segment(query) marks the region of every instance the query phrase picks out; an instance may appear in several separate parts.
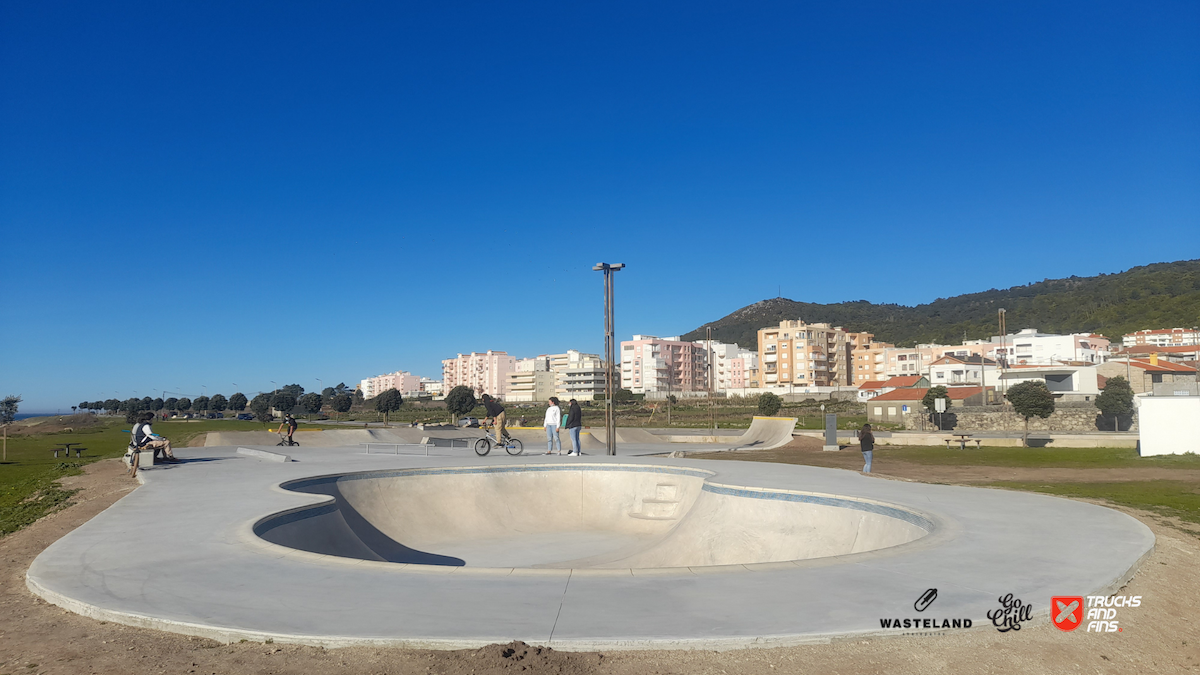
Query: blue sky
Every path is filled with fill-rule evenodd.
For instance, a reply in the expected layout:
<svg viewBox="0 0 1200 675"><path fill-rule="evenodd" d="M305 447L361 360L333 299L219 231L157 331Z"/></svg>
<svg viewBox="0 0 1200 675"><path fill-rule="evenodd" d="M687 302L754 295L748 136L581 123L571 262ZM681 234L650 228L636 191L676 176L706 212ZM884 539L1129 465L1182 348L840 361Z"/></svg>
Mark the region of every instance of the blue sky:
<svg viewBox="0 0 1200 675"><path fill-rule="evenodd" d="M921 303L943 296L1200 255L1200 6L1193 2L633 3L50 3L0 4L0 280L5 290L0 349L0 394L21 393L25 410L51 410L85 400L162 393L248 393L295 381L311 389L398 369L439 377L441 358L490 347L523 356L572 349L602 350L602 288L595 261L626 262L617 279L618 333L677 334L776 293L798 300Z"/></svg>

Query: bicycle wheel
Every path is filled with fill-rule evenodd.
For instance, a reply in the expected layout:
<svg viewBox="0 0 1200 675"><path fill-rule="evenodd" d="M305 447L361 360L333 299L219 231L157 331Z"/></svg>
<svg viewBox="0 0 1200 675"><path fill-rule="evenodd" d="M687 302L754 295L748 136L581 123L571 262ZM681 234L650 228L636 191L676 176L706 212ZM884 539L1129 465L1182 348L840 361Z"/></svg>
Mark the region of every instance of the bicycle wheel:
<svg viewBox="0 0 1200 675"><path fill-rule="evenodd" d="M506 445L506 451L511 455L520 455L523 451L523 445L521 441L515 438L511 438Z"/></svg>
<svg viewBox="0 0 1200 675"><path fill-rule="evenodd" d="M485 438L482 438L477 440L474 446L474 449L477 455L482 456L486 456L491 451L491 443L489 439Z"/></svg>

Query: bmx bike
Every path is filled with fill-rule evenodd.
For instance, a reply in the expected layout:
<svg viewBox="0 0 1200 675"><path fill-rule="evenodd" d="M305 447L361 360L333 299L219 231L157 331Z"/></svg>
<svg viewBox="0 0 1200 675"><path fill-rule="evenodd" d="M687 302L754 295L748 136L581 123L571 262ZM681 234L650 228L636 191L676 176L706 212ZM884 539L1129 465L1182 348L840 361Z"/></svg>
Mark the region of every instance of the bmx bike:
<svg viewBox="0 0 1200 675"><path fill-rule="evenodd" d="M286 433L282 430L280 430L279 433L281 439L277 446L298 446L300 445L296 440L290 439Z"/></svg>
<svg viewBox="0 0 1200 675"><path fill-rule="evenodd" d="M508 454L513 455L520 455L523 451L523 445L520 440L510 437L505 438L502 442L497 442L492 432L495 425L485 427L485 436L477 440L474 445L474 449L477 455L481 456L485 456L489 454L493 447L504 447Z"/></svg>

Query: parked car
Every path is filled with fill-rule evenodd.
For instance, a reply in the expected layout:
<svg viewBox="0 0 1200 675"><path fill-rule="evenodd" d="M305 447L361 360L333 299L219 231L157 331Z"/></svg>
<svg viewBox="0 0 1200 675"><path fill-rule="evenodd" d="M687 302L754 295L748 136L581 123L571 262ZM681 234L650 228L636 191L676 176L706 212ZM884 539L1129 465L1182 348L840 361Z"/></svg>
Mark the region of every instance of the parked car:
<svg viewBox="0 0 1200 675"><path fill-rule="evenodd" d="M223 419L224 415L219 412L211 412L206 415L207 419Z"/></svg>
<svg viewBox="0 0 1200 675"><path fill-rule="evenodd" d="M478 428L480 425L478 419L473 417L463 417L458 422L458 426L466 428Z"/></svg>
<svg viewBox="0 0 1200 675"><path fill-rule="evenodd" d="M247 421L251 421L254 419L254 415L249 413L239 413L236 417L237 420Z"/></svg>

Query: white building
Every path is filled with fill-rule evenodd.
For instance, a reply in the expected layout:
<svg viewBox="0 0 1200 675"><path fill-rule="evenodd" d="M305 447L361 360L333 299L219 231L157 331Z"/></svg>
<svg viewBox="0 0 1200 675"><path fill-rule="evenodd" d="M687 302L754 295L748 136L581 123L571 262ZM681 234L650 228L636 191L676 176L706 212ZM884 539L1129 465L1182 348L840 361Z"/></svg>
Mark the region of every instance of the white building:
<svg viewBox="0 0 1200 675"><path fill-rule="evenodd" d="M439 380L434 380L423 376L420 380L420 388L421 392L435 397L441 396L443 392L443 383Z"/></svg>
<svg viewBox="0 0 1200 675"><path fill-rule="evenodd" d="M931 386L997 386L999 382L999 372L998 363L992 359L976 356L967 356L963 357L946 355L931 363L928 370L928 379Z"/></svg>
<svg viewBox="0 0 1200 675"><path fill-rule="evenodd" d="M1123 346L1128 347L1141 345L1166 346L1177 346L1196 345L1200 344L1200 329L1171 328L1166 329L1141 330L1123 336Z"/></svg>
<svg viewBox="0 0 1200 675"><path fill-rule="evenodd" d="M1041 333L1035 328L1029 328L1004 337L996 336L991 338L991 343L995 347L989 357L1002 361L1004 366L1025 365L1048 365L1066 363L1089 363L1098 364L1106 362L1110 356L1109 341L1106 337L1087 333L1063 335Z"/></svg>
<svg viewBox="0 0 1200 675"><path fill-rule="evenodd" d="M365 398L372 398L389 389L396 389L403 395L417 394L422 391L421 383L422 379L406 371L398 371L394 373L385 374L361 380L359 387Z"/></svg>
<svg viewBox="0 0 1200 675"><path fill-rule="evenodd" d="M743 389L749 386L749 371L758 367L758 356L756 351L742 348L736 343L724 343L714 340L700 340L695 343L706 351L706 359L710 359L711 376L714 392L724 392Z"/></svg>
<svg viewBox="0 0 1200 675"><path fill-rule="evenodd" d="M503 399L508 379L508 374L514 371L516 366L516 359L503 351L489 350L483 353L459 354L454 358L443 360L443 389L446 394L456 386L467 386L473 389L477 396L487 393Z"/></svg>
<svg viewBox="0 0 1200 675"><path fill-rule="evenodd" d="M552 355L551 367L556 373L555 388L558 396L565 401L573 398L580 401L601 399L605 392L605 362L599 355L582 353L575 350L569 350L564 355ZM566 357L559 360L559 356Z"/></svg>
<svg viewBox="0 0 1200 675"><path fill-rule="evenodd" d="M1056 397L1068 401L1083 401L1092 400L1100 393L1098 365L1080 365L1022 364L1007 367L999 375L998 390L1004 391L1019 383L1029 381L1042 381Z"/></svg>

